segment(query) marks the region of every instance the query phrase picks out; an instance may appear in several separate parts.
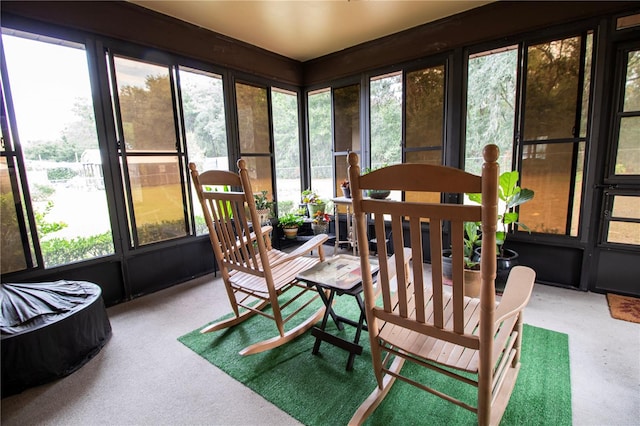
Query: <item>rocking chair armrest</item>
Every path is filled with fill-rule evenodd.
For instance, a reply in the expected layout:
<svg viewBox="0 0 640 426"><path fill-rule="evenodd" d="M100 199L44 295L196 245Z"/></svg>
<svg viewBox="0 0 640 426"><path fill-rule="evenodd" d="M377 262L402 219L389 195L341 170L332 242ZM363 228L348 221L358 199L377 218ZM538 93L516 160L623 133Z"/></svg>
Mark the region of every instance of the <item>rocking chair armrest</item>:
<svg viewBox="0 0 640 426"><path fill-rule="evenodd" d="M265 226L261 226L260 233L263 237L265 237L270 240L270 233L272 232L273 228L273 226L269 225L263 225ZM252 233L252 240L255 240L255 235L256 234Z"/></svg>
<svg viewBox="0 0 640 426"><path fill-rule="evenodd" d="M309 253L323 244L328 240L328 235L324 234L320 234L315 236L296 249L272 264L272 267L277 265L291 260Z"/></svg>
<svg viewBox="0 0 640 426"><path fill-rule="evenodd" d="M268 233L272 232L273 228L273 226L271 225L263 225L265 226L261 226L261 230L260 231L262 235L268 234Z"/></svg>
<svg viewBox="0 0 640 426"><path fill-rule="evenodd" d="M265 226L261 226L261 233L265 241L268 250L271 250L272 247L271 242L271 236L270 236L273 229L273 226L269 225L263 225Z"/></svg>
<svg viewBox="0 0 640 426"><path fill-rule="evenodd" d="M272 227L271 225L264 225L266 226L262 226L260 230L260 234L263 236L268 236L269 232L271 232L273 228ZM256 233L252 231L249 235L250 242L251 241L255 241L257 237ZM239 246L242 243L246 241L247 240L243 237L242 239L237 241L235 244Z"/></svg>
<svg viewBox="0 0 640 426"><path fill-rule="evenodd" d="M536 274L534 270L525 266L515 266L510 272L503 295L495 312L495 322L498 323L503 321L507 318L517 314L526 306L529 301L535 281Z"/></svg>

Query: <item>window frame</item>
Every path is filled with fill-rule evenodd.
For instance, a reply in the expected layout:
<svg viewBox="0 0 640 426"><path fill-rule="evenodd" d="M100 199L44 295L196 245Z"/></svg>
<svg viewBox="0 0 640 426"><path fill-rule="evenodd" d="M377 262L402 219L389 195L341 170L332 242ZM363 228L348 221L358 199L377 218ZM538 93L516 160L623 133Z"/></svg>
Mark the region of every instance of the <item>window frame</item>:
<svg viewBox="0 0 640 426"><path fill-rule="evenodd" d="M503 49L517 45L518 53L518 64L516 80L516 98L512 157L512 170L518 171L522 177L523 156L527 146L568 143L574 144L570 191L568 195L567 220L563 229L564 233L531 232L539 241L561 241L567 239L574 241L582 241L585 232L584 223L589 220L582 217L588 201L587 190L589 182L583 178L580 186L581 194L578 200L575 195L576 171L578 166L576 162L579 158L578 151L580 144L584 143L584 156L581 167L586 177L588 170L588 158L592 143L591 122L593 111L594 83L593 79L596 67L598 26L592 19L584 22L568 26L560 30L552 29L534 35L528 34L508 38L496 43L484 43L467 47L464 54L465 70L467 70L469 57L480 53ZM527 81L528 47L572 37L581 37L578 80L577 85L578 95L576 100L574 121L575 127L574 137L557 139L535 140L523 140L523 136L526 96L525 90ZM585 69L586 37L589 33L592 40L590 69ZM466 107L463 120L465 130L461 137L461 164L464 165L464 153L466 145ZM530 238L527 231L513 233L510 237L513 241ZM587 93L583 91L586 73L591 73L591 78ZM587 109L583 117L582 113L583 96L587 97L586 101ZM584 126L585 135L581 137L581 119L587 120ZM465 74L464 83L465 101L467 95L468 85ZM579 204L577 214L574 204L577 200ZM576 229L576 234L571 236L572 228ZM571 225L574 220L578 222Z"/></svg>

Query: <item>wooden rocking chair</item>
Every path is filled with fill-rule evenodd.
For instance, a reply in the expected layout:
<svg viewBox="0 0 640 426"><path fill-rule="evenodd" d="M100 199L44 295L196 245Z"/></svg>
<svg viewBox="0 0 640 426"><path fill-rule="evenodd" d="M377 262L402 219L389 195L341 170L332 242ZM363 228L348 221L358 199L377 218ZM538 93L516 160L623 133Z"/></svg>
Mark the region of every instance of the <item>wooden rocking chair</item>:
<svg viewBox="0 0 640 426"><path fill-rule="evenodd" d="M253 344L241 351L241 355L253 354L277 347L292 340L314 325L323 315L324 307L316 291L304 283L299 283L295 278L297 274L324 260L323 244L329 237L324 234L318 235L288 254L272 248L269 234L272 230L272 226L260 226L250 181L245 161L240 158L238 162L239 174L226 171L207 171L199 174L194 163L189 164L192 179L201 204L214 253L220 269L228 297L234 314L232 318L215 323L202 329L201 334L234 326L257 314L273 319L279 335L270 339ZM285 331L285 324L293 318L310 311L314 312L299 324ZM292 296L281 304L281 295L286 292ZM316 301L319 307L317 311L307 307ZM318 257L304 256L317 249ZM264 311L269 304L272 312ZM222 191L224 187L231 188L231 191Z"/></svg>
<svg viewBox="0 0 640 426"><path fill-rule="evenodd" d="M367 322L369 330L374 372L378 386L356 411L349 424L360 424L371 414L385 397L396 378L443 398L476 414L479 425L498 424L510 398L520 366L520 353L522 334L522 311L530 298L536 273L528 267L518 266L511 271L505 291L499 303L495 299L496 254L495 235L497 219L498 163L499 150L494 144L485 147L482 178L451 167L416 164L402 164L383 168L362 176L356 153L349 154L349 172L361 259ZM379 261L378 287L382 294L382 306L376 306L375 292L369 272L369 247L365 225L365 214L372 213L378 218L390 217L395 257L388 262ZM481 290L479 299L464 296L463 269L463 228L466 221L482 221ZM446 193L482 193L482 206L362 199L362 189L381 189ZM473 406L402 373L401 368L406 360L477 387L477 405ZM444 287L442 277L442 227L444 220L451 224L453 280L452 287ZM423 232L427 226L424 219L428 219L429 242L432 264L431 283L423 274ZM397 274L390 286L389 271L402 269L405 242L409 242L412 258L408 274ZM387 258L387 248L382 239L376 245L381 260ZM376 235L385 235L384 221L375 220ZM463 376L459 372L473 373L471 377Z"/></svg>

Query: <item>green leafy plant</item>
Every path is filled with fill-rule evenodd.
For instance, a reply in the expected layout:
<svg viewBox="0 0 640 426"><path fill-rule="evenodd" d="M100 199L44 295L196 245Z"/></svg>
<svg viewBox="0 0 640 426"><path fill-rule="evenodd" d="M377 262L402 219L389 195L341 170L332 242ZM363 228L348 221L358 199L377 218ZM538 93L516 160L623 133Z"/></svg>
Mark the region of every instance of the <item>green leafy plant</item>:
<svg viewBox="0 0 640 426"><path fill-rule="evenodd" d="M273 202L268 199L267 197L268 191L264 190L263 190L259 193L254 194L254 199L256 206L256 210L264 210L271 209Z"/></svg>
<svg viewBox="0 0 640 426"><path fill-rule="evenodd" d="M277 211L283 213L291 212L293 209L293 201L289 200L284 200L286 201L278 201L277 204Z"/></svg>
<svg viewBox="0 0 640 426"><path fill-rule="evenodd" d="M196 235L200 235L204 234L208 232L208 228L205 220L203 216L195 216L195 223Z"/></svg>
<svg viewBox="0 0 640 426"><path fill-rule="evenodd" d="M278 218L279 224L282 228L293 228L302 226L304 223L304 218L293 213L288 213Z"/></svg>
<svg viewBox="0 0 640 426"><path fill-rule="evenodd" d="M226 202L225 203L225 208L227 217L232 218L233 218L233 210L231 204L232 203L228 201ZM219 188L215 186L211 186L205 185L204 187L204 191L207 192L218 192ZM230 192L231 189L229 185L223 185L222 188L222 192Z"/></svg>
<svg viewBox="0 0 640 426"><path fill-rule="evenodd" d="M113 254L113 240L110 231L102 234L85 237L79 237L68 240L67 239L55 238L41 242L41 248L45 265L48 267L66 264L79 261Z"/></svg>
<svg viewBox="0 0 640 426"><path fill-rule="evenodd" d="M526 225L518 221L519 215L515 208L533 199L535 191L518 186L519 174L517 171L504 172L500 175L498 193L499 198L503 203L498 206L503 209L498 215L499 229L496 233L496 243L499 255L504 256L503 246L505 242L508 232L512 225L516 225L521 228L529 232L531 231ZM468 194L470 200L479 204L481 203L481 194Z"/></svg>
<svg viewBox="0 0 640 426"><path fill-rule="evenodd" d="M69 226L63 222L50 222L45 218L48 216L54 205L50 199L46 205L43 211L37 210L34 211L34 215L36 223L37 230L39 235L42 236L56 232L61 230Z"/></svg>
<svg viewBox="0 0 640 426"><path fill-rule="evenodd" d="M302 203L309 204L317 204L322 203L322 200L321 200L319 195L314 190L310 189L306 189L302 191L301 196Z"/></svg>
<svg viewBox="0 0 640 426"><path fill-rule="evenodd" d="M47 170L47 176L50 181L65 181L75 177L78 173L70 168L66 167L58 167Z"/></svg>
<svg viewBox="0 0 640 426"><path fill-rule="evenodd" d="M463 248L465 267L467 269L478 269L479 263L475 258L475 248L480 246L481 242L480 226L480 222L465 222L464 225L464 250Z"/></svg>
<svg viewBox="0 0 640 426"><path fill-rule="evenodd" d="M35 183L31 189L31 198L33 202L37 202L46 201L50 199L53 195L55 191L54 187L50 185L46 185Z"/></svg>

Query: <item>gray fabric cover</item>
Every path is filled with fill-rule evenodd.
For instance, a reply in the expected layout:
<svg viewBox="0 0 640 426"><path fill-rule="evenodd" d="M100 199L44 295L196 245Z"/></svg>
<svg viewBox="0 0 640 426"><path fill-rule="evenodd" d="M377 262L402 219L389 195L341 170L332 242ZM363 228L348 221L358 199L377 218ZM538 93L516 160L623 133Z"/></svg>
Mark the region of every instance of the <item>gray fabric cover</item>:
<svg viewBox="0 0 640 426"><path fill-rule="evenodd" d="M3 282L0 294L1 308L0 326L1 336L2 374L2 397L18 393L29 387L45 383L70 374L82 366L100 351L111 335L111 327L101 295L101 289L97 284L81 281L63 281L21 284Z"/></svg>

